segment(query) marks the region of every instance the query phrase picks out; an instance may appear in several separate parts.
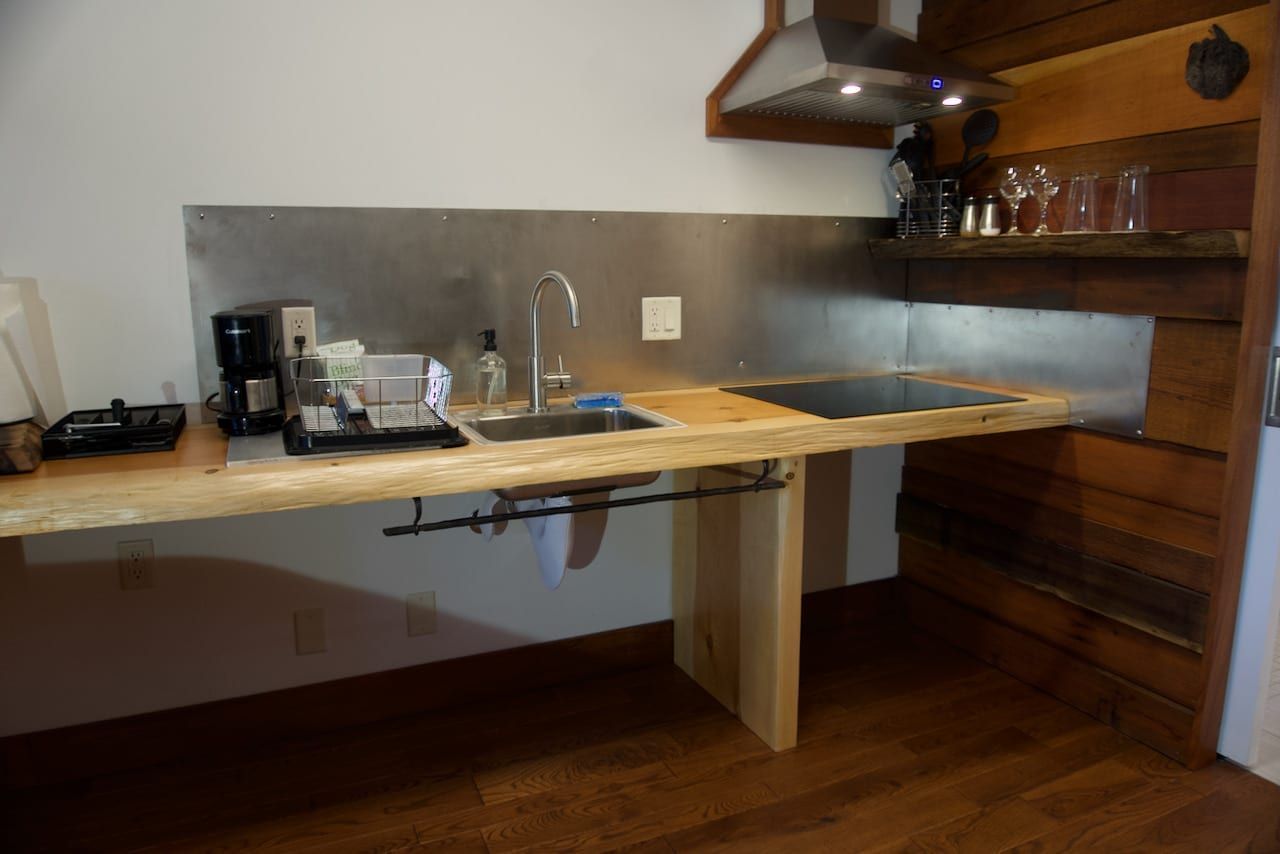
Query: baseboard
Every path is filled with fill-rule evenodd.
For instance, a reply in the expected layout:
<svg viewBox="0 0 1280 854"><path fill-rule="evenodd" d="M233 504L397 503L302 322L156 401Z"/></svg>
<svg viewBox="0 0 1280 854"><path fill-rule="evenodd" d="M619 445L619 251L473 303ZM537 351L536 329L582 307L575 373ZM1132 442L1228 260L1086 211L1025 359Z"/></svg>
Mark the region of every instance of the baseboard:
<svg viewBox="0 0 1280 854"><path fill-rule="evenodd" d="M0 738L0 788L19 788L72 781L205 755L250 751L261 746L322 733L671 662L673 658L673 624L669 620L583 636L152 713ZM807 633L894 617L902 612L896 579L881 581L806 594L801 608Z"/></svg>
<svg viewBox="0 0 1280 854"><path fill-rule="evenodd" d="M0 738L0 785L9 788L64 782L221 752L234 752L321 733L670 662L673 655L672 622L664 621L593 634L174 709Z"/></svg>

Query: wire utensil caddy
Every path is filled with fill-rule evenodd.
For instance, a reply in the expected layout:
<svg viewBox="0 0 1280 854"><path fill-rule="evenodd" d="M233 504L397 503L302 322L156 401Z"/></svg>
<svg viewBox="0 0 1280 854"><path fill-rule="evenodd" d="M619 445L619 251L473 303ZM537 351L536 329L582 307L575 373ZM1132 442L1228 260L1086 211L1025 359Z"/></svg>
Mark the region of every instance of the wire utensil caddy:
<svg viewBox="0 0 1280 854"><path fill-rule="evenodd" d="M290 371L299 412L286 427L286 448L291 453L312 453L340 450L375 450L390 447L444 447L466 444L456 427L447 421L453 375L442 363L432 357L419 355L369 356L353 357L305 357L292 360Z"/></svg>
<svg viewBox="0 0 1280 854"><path fill-rule="evenodd" d="M910 237L945 237L958 235L962 212L962 200L958 178L915 181L905 196L899 194L900 205L896 227L896 236L903 238Z"/></svg>

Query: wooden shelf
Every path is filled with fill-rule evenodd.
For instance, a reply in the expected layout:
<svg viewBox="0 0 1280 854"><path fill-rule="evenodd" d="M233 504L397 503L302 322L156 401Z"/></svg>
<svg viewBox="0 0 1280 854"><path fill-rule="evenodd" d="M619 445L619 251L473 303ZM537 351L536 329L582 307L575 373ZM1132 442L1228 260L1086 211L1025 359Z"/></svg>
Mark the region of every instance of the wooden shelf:
<svg viewBox="0 0 1280 854"><path fill-rule="evenodd" d="M1130 233L1054 234L1036 238L1026 234L1017 238L924 238L912 239L882 238L869 241L872 256L878 259L947 259L980 258L1244 258L1248 257L1250 234L1248 230L1219 229L1213 230Z"/></svg>

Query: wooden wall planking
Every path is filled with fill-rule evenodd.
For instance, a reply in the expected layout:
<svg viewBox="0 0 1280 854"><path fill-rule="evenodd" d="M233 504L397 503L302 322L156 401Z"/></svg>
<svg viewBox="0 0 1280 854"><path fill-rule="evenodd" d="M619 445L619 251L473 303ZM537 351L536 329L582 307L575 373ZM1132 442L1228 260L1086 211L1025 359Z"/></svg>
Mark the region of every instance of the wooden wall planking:
<svg viewBox="0 0 1280 854"><path fill-rule="evenodd" d="M1013 435L998 444L952 441L908 447L903 482L901 572L909 580L908 609L916 622L1193 766L1208 762L1216 744L1215 693L1225 675L1222 626L1236 604L1221 575L1223 497L1234 493L1227 475L1239 384L1235 364L1256 261L1048 260L908 261L909 300L1147 314L1157 319L1144 441L1062 430ZM1022 87L1017 101L997 108L1003 123L987 164L971 176L966 194L993 187L1003 166L1046 162L1064 174L1089 167L1108 177L1126 162L1148 162L1152 229L1250 228L1257 214L1254 186L1269 169L1256 147L1267 136L1261 89L1270 61L1270 26L1277 6L1233 10L1257 4L1197 3L1166 11L1135 0L1015 4L1013 28L996 41L981 36L967 43L980 53L1044 60L1008 72ZM1247 83L1225 102L1201 102L1181 81L1187 45L1203 37L1209 22L1183 17L1193 7L1210 13L1259 60ZM960 115L935 122L939 163L958 160ZM929 4L921 18L922 33L944 16L978 16L977 3ZM1042 34L1073 28L1072 42L1091 49L1067 56L1043 49ZM1165 656L1162 675L1143 677L1132 656ZM1101 182L1100 224L1106 228L1115 181ZM974 21L951 36L958 47L982 28ZM1021 212L1025 228L1037 219L1034 201ZM1127 14L1149 8L1150 21L1140 26ZM1121 29L1134 41L1114 43ZM1058 224L1059 197L1049 221Z"/></svg>
<svg viewBox="0 0 1280 854"><path fill-rule="evenodd" d="M1173 4L1164 0L992 0L976 10L973 4L952 2L926 3L918 21L919 42L947 53L949 58L989 72L1016 67L1049 57L1073 53L1258 5L1258 0L1182 0Z"/></svg>
<svg viewBox="0 0 1280 854"><path fill-rule="evenodd" d="M1203 648L1208 596L1130 568L1020 532L1003 524L990 522L962 510L953 509L904 494L899 497L897 531L938 548L952 549L980 562L983 566L1049 594L1199 653Z"/></svg>
<svg viewBox="0 0 1280 854"><path fill-rule="evenodd" d="M1253 69L1232 95L1221 101L1204 100L1187 86L1183 78L1188 44L1208 36L1206 21L1178 27L1144 38L1140 46L1115 45L1115 51L1067 68L1058 60L1047 60L1043 66L1019 69L1020 86L1016 100L992 107L1001 117L1000 131L986 150L992 157L1254 120L1260 116L1261 86L1268 60L1267 7L1256 7L1213 18L1249 50ZM939 163L959 161L963 146L959 133L966 115L958 114L933 121ZM970 3L959 3L954 5L975 11Z"/></svg>
<svg viewBox="0 0 1280 854"><path fill-rule="evenodd" d="M908 536L901 539L902 576L965 606L990 615L1077 658L1188 707L1195 703L1201 654L1014 580L983 565L981 561L957 549L939 549Z"/></svg>
<svg viewBox="0 0 1280 854"><path fill-rule="evenodd" d="M1238 320L1241 314L1246 261L1213 259L1106 259L1002 260L997 263L976 264L969 260L916 260L909 264L908 301L1146 315L1174 318Z"/></svg>
<svg viewBox="0 0 1280 854"><path fill-rule="evenodd" d="M1214 323L1182 319L1160 318L1156 326L1153 346L1145 434L1150 439L1224 453L1228 450L1231 427L1231 416L1236 377L1236 360L1240 345L1241 326L1237 323Z"/></svg>
<svg viewBox="0 0 1280 854"><path fill-rule="evenodd" d="M917 583L905 582L903 592L910 620L987 662L1041 689L1179 761L1185 761L1192 711L1105 670L1093 666L1050 643L1013 628L997 618L962 605Z"/></svg>
<svg viewBox="0 0 1280 854"><path fill-rule="evenodd" d="M903 471L903 494L941 506L958 508L978 518L993 522L1039 540L1135 570L1200 593L1209 592L1214 556L1182 547L1093 519L1079 513L1050 506L909 464ZM918 460L918 456L911 452L909 462Z"/></svg>
<svg viewBox="0 0 1280 854"><path fill-rule="evenodd" d="M928 469L955 479L967 481L1030 503L1046 506L1086 520L1113 527L1186 550L1212 556L1216 551L1219 524L1216 519L1083 484L1070 478L976 454L968 453L942 443L929 443L907 447L906 465Z"/></svg>
<svg viewBox="0 0 1280 854"><path fill-rule="evenodd" d="M1259 146L1259 170L1254 212L1254 247L1248 271L1245 309L1237 367L1222 524L1212 589L1213 605L1210 610L1201 680L1187 752L1191 767L1205 766L1215 759L1227 683L1252 505L1266 381L1272 348L1280 286L1280 213L1274 201L1280 192L1280 64L1273 61L1266 73ZM1268 7L1271 51L1280 43L1280 0L1272 0Z"/></svg>
<svg viewBox="0 0 1280 854"><path fill-rule="evenodd" d="M1190 453L1175 447L1070 428L1030 431L1014 437L976 437L946 440L938 443L945 448L1004 461L1043 472L1084 485L1205 516L1216 517L1221 503L1224 472L1223 460L1218 455Z"/></svg>

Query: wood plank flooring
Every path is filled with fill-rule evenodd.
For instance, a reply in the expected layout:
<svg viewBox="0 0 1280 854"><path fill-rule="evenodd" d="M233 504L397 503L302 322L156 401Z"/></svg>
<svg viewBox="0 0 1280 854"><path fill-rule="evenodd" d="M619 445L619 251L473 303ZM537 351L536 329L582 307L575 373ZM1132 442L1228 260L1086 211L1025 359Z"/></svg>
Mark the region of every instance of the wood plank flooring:
<svg viewBox="0 0 1280 854"><path fill-rule="evenodd" d="M805 636L799 746L775 754L673 666L644 669L474 705L286 742L252 756L213 756L59 786L5 793L0 810L0 849L7 851L218 851L264 848L280 851L787 851L1036 852L1063 851L1280 851L1280 788L1223 761L1193 773L1089 717L936 640L895 623Z"/></svg>

